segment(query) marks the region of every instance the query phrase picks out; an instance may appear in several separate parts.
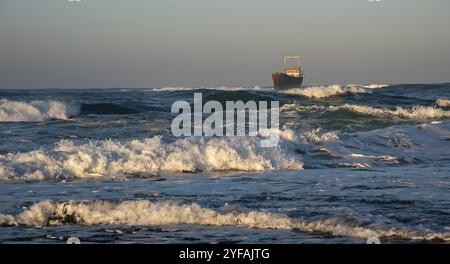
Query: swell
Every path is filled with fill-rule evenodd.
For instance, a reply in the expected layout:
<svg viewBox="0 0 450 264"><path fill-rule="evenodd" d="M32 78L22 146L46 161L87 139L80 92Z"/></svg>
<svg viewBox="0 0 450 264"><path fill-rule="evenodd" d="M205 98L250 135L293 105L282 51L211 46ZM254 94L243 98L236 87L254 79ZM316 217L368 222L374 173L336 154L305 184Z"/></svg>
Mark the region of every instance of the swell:
<svg viewBox="0 0 450 264"><path fill-rule="evenodd" d="M446 163L446 158L449 154L450 144L450 123L441 123L437 124L433 122L414 125L405 125L393 126L381 129L377 129L365 132L354 132L350 133L333 131L323 132L319 129L308 130L302 133L287 129L280 131L280 136L283 140L291 142L291 146L296 152L301 153L303 162L305 168L320 168L320 167L365 169L374 167L397 166L432 163L433 164Z"/></svg>
<svg viewBox="0 0 450 264"><path fill-rule="evenodd" d="M111 103L95 103L91 104L83 103L80 110L80 115L87 115L91 114L102 115L124 115L140 113L142 111L138 109Z"/></svg>
<svg viewBox="0 0 450 264"><path fill-rule="evenodd" d="M183 204L176 202L152 202L145 200L136 201L132 200L117 202L99 200L92 202L54 202L46 200L33 205L16 216L0 214L0 225L7 226L23 226L40 227L66 224L87 225L132 225L147 226L178 225L183 224L213 226L245 226L250 228L267 229L284 229L305 232L310 232L361 238L376 237L384 238L389 237L416 240L437 240L450 241L450 233L436 233L425 230L418 231L399 228L384 228L371 224L362 224L357 221L352 221L334 218L314 220L294 219L282 214L259 211L233 211L227 210L219 211L203 207L195 203Z"/></svg>

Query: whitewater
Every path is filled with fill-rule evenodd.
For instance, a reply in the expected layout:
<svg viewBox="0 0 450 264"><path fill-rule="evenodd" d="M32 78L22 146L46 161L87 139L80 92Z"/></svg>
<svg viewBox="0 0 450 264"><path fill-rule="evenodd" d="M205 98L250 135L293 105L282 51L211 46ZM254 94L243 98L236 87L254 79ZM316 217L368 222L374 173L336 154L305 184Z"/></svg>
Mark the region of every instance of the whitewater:
<svg viewBox="0 0 450 264"><path fill-rule="evenodd" d="M316 85L282 91L267 87L169 87L138 89L30 90L0 90L0 221L0 244L27 241L38 243L64 243L68 237L77 236L82 242L105 243L285 243L364 243L368 237L379 237L383 243L448 243L450 202L448 194L450 169L450 84L381 84L342 84ZM261 147L261 140L271 135L262 133L255 137L174 137L169 129L172 121L171 104L180 99L193 104L193 93L202 93L204 101L280 101L280 127L270 132L279 134L279 144L269 148Z"/></svg>

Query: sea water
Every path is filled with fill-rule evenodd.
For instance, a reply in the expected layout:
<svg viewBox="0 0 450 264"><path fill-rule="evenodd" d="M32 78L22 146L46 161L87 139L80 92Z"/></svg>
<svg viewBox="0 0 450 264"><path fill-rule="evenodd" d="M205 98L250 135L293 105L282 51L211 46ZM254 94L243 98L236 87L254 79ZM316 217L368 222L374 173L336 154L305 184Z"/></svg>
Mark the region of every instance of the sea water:
<svg viewBox="0 0 450 264"><path fill-rule="evenodd" d="M174 87L139 89L39 90L0 90L0 243L65 243L68 237L78 237L84 243L362 243L371 237L379 237L383 243L449 242L450 238L450 84L370 85L349 84L345 85L313 86L283 91L259 87ZM177 114L171 113L171 105L181 99L193 103L194 93L202 93L204 101L280 101L279 145L269 148L262 148L258 137L175 137L171 132L171 123Z"/></svg>

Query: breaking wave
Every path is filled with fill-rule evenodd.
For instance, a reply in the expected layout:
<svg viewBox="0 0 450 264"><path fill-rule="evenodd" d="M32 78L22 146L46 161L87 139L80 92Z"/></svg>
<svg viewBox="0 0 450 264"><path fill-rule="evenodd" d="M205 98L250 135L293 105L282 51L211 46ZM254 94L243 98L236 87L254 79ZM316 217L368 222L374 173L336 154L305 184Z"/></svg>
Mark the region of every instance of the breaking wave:
<svg viewBox="0 0 450 264"><path fill-rule="evenodd" d="M406 109L401 107L397 107L393 110L382 108L377 108L366 106L360 105L346 104L342 106L332 107L333 110L340 109L345 109L353 112L370 115L386 115L395 116L403 118L420 120L429 119L450 118L450 111L446 111L442 109L434 107L426 106L414 106L410 109Z"/></svg>
<svg viewBox="0 0 450 264"><path fill-rule="evenodd" d="M140 177L153 176L162 172L189 172L212 171L264 171L288 169L302 169L302 163L296 153L290 153L282 149L281 144L275 147L261 147L261 141L259 137L230 137L216 138L196 137L179 139L171 143L164 143L160 135L142 140L134 140L123 143L110 140L96 141L79 144L69 140L62 140L49 150L40 149L23 153L10 153L0 156L0 180L37 180L75 178L118 177Z"/></svg>
<svg viewBox="0 0 450 264"><path fill-rule="evenodd" d="M163 173L195 173L205 171L220 171L224 172L245 171L302 170L304 163L309 167L356 168L369 168L373 166L397 166L442 159L445 155L450 136L447 123L431 124L392 127L366 132L347 133L335 131L323 131L319 128L302 131L297 131L286 128L277 131L280 139L278 146L268 148L261 146L261 137L222 137L216 138L202 137L182 138L170 143L164 142L160 136L124 142L110 140L90 141L81 141L63 140L46 149L39 149L27 152L0 154L0 180L7 181L11 180L26 181L104 178L149 178L156 177ZM423 155L425 149L436 150ZM264 137L270 136L272 132L268 132Z"/></svg>
<svg viewBox="0 0 450 264"><path fill-rule="evenodd" d="M333 85L328 86L318 86L303 88L295 88L286 90L281 92L288 94L298 95L310 98L323 98L328 97L350 93L366 93L368 92L365 88L357 86L349 86Z"/></svg>
<svg viewBox="0 0 450 264"><path fill-rule="evenodd" d="M446 241L450 240L450 233L435 233L428 231L417 231L391 228L387 229L379 228L373 224L362 224L358 222L333 218L320 220L314 220L294 219L282 214L277 214L261 211L246 211L248 212L225 210L219 211L203 207L195 203L189 204L183 204L175 202L151 202L146 200L114 202L108 201L80 202L54 202L46 200L33 205L16 216L0 214L0 225L9 226L17 226L15 225L38 227L66 224L89 225L130 225L151 226L187 224L192 225L219 226L246 226L251 228L268 229L290 229L295 231L331 234L335 236L344 236L361 238L376 237L392 237L416 240L429 240L438 239Z"/></svg>
<svg viewBox="0 0 450 264"><path fill-rule="evenodd" d="M79 111L79 107L68 103L57 101L51 101L53 100L45 101L35 101L27 102L13 101L5 99L0 99L0 122L35 122L55 119L64 120L77 115Z"/></svg>
<svg viewBox="0 0 450 264"><path fill-rule="evenodd" d="M436 100L435 104L438 106L443 107L450 107L450 100L444 99L440 99Z"/></svg>

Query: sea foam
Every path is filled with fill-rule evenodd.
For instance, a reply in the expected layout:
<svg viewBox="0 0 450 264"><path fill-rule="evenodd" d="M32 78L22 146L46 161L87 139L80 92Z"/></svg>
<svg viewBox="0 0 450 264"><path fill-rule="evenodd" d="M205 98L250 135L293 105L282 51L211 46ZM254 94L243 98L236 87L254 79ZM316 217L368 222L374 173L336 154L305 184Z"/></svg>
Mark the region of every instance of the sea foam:
<svg viewBox="0 0 450 264"><path fill-rule="evenodd" d="M302 169L302 163L299 156L283 149L281 145L268 148L261 147L261 141L259 137L234 137L212 138L202 137L182 138L170 143L163 142L161 137L157 136L141 140L134 140L122 143L110 140L94 141L80 144L70 140L63 140L59 142L51 149L39 149L29 152L0 155L0 179L37 180L73 178L110 177L132 177L158 174L162 172L234 171L265 171L287 169Z"/></svg>
<svg viewBox="0 0 450 264"><path fill-rule="evenodd" d="M376 237L395 237L404 239L423 240L441 239L446 241L450 240L450 233L435 233L427 231L419 231L397 228L382 228L368 224L362 225L356 221L352 221L335 218L308 220L291 218L283 214L279 214L262 211L233 211L227 210L221 211L203 207L196 203L185 204L170 201L162 202L152 202L145 200L136 201L132 200L118 202L104 201L100 200L91 202L54 202L46 200L33 205L16 216L0 214L0 225L9 226L20 225L24 226L39 227L66 224L89 225L134 225L145 226L178 225L182 224L210 226L245 226L250 228L267 229L283 229L304 232L324 233L336 236L344 236L361 238Z"/></svg>
<svg viewBox="0 0 450 264"><path fill-rule="evenodd" d="M365 88L372 89L376 89L389 87L391 85L385 84L371 84L367 85L355 85L357 86L361 86Z"/></svg>
<svg viewBox="0 0 450 264"><path fill-rule="evenodd" d="M450 111L443 110L439 108L428 106L414 106L411 108L407 108L397 107L393 110L384 108L376 108L368 106L360 105L346 104L342 106L333 107L330 109L346 109L355 112L370 115L374 115L378 116L382 115L395 116L408 119L413 119L420 120L429 119L450 118Z"/></svg>
<svg viewBox="0 0 450 264"><path fill-rule="evenodd" d="M336 132L332 131L326 132L321 132L321 128L315 128L317 129L312 129L301 132L297 132L291 129L281 129L277 131L281 139L292 142L297 143L305 144L314 143L323 143L337 141L339 138Z"/></svg>
<svg viewBox="0 0 450 264"><path fill-rule="evenodd" d="M38 100L29 102L13 101L6 99L0 99L0 122L35 122L56 119L64 120L69 118L78 114L79 110L78 106L72 104L59 101L54 101L50 100L46 101L40 101Z"/></svg>
<svg viewBox="0 0 450 264"><path fill-rule="evenodd" d="M295 88L282 91L282 93L298 95L310 98L322 98L340 95L348 93L366 93L368 92L365 88L357 86L343 86L335 84L337 85L321 86L317 86L302 88Z"/></svg>
<svg viewBox="0 0 450 264"><path fill-rule="evenodd" d="M444 99L440 99L436 100L435 104L438 106L443 107L450 107L450 100Z"/></svg>

